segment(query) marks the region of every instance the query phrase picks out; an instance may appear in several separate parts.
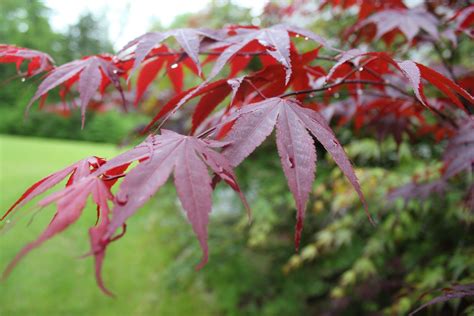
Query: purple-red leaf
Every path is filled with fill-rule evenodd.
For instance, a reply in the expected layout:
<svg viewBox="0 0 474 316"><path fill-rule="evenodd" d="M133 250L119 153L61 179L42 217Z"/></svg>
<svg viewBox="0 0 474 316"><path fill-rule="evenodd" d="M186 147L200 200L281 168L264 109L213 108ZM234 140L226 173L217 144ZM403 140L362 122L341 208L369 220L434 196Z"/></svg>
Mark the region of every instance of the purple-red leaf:
<svg viewBox="0 0 474 316"><path fill-rule="evenodd" d="M28 109L36 101L42 97L47 95L49 91L62 84L68 89L77 81L79 81L77 88L80 96L82 116L82 125L84 125L85 115L86 108L94 94L100 87L104 80L108 80L107 84L111 81L117 90L122 93L119 78L119 69L113 63L110 57L92 56L85 59L73 61L53 69L46 77L39 86L35 94L28 104Z"/></svg>
<svg viewBox="0 0 474 316"><path fill-rule="evenodd" d="M111 199L111 195L102 180L96 177L91 176L81 179L60 191L56 192L45 198L38 203L41 208L53 203L57 203L57 211L49 225L38 238L38 239L26 245L16 256L7 267L1 277L6 278L18 262L32 250L39 246L52 237L68 228L72 224L79 218L85 206L88 197L91 193L94 200L101 209L107 207L106 199Z"/></svg>
<svg viewBox="0 0 474 316"><path fill-rule="evenodd" d="M311 32L296 27L285 25L276 25L269 28L261 29L248 29L240 30L240 33L228 39L232 44L227 47L220 55L216 61L208 79L215 77L224 67L234 55L246 46L253 41L257 41L266 48L267 53L285 68L286 72L285 83L289 82L292 73L290 55L290 33L299 34L307 38L309 38L321 45L329 47L323 38Z"/></svg>
<svg viewBox="0 0 474 316"><path fill-rule="evenodd" d="M359 23L356 27L358 29L362 28L370 24L375 24L377 29L375 38L378 39L390 32L397 30L404 34L408 42L412 42L415 37L423 30L435 40L439 40L438 24L439 24L438 20L430 13L422 9L416 8L414 9L391 9L378 12L372 15Z"/></svg>
<svg viewBox="0 0 474 316"><path fill-rule="evenodd" d="M1 218L0 220L4 220L15 208L20 207L28 202L34 198L45 192L60 182L64 179L69 175L72 174L68 184L70 184L81 179L90 173L90 166L98 165L100 163L100 159L94 157L90 157L79 161L63 169L48 176L37 182L27 189L22 195L6 212Z"/></svg>
<svg viewBox="0 0 474 316"><path fill-rule="evenodd" d="M316 153L313 140L306 129L304 125L294 112L286 107L283 107L278 117L276 128L276 141L282 167L288 182L289 187L295 199L297 210L297 219L295 239L296 249L299 249L299 245L304 218L304 214L311 189L314 181L316 165Z"/></svg>
<svg viewBox="0 0 474 316"><path fill-rule="evenodd" d="M270 98L263 101L248 105L229 119L231 121L237 117L236 121L228 135L224 140L231 143L223 152L233 166L237 166L263 142L271 133L275 125L277 126L277 145L281 161L289 187L294 197L298 211L295 239L295 246L299 246L305 207L308 199L314 177L316 166L316 155L314 145L308 131L323 145L355 189L363 203L370 220L373 221L368 213L366 204L358 181L351 164L339 142L323 117L315 111L301 107L298 101L279 98Z"/></svg>
<svg viewBox="0 0 474 316"><path fill-rule="evenodd" d="M153 32L147 33L131 41L121 50L122 52L132 47L136 46L135 51L135 62L131 73L134 73L136 70L153 48L157 46L170 37L174 37L176 40L186 53L193 61L197 67L200 74L201 72L201 68L198 56L201 42L203 38L219 39L214 33L204 29L197 29L183 28L181 29L170 30L165 32Z"/></svg>
<svg viewBox="0 0 474 316"><path fill-rule="evenodd" d="M149 158L144 160L128 173L120 186L106 238L110 238L119 227L123 226L126 220L132 215L159 190L173 172L178 196L190 222L199 240L203 253L203 257L198 267L202 267L208 260L207 234L208 216L211 210L212 198L212 185L208 167L215 171L217 175L229 183L234 190L241 193L230 165L222 155L211 148L226 146L226 143L207 141L191 136L185 136L166 130L162 130L162 134L151 138L143 145L136 148L131 152L150 147ZM136 157L142 154L122 154L126 157ZM107 163L98 171L107 170ZM244 206L248 205L243 198ZM128 161L128 159L121 159L121 161Z"/></svg>

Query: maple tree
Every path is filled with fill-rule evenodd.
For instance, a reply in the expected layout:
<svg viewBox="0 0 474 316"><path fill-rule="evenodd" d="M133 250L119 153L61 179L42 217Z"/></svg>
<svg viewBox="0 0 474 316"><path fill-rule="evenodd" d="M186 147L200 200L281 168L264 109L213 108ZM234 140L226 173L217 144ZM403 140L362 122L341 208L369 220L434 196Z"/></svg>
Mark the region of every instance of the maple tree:
<svg viewBox="0 0 474 316"><path fill-rule="evenodd" d="M296 206L295 248L299 247L305 211L316 174L316 144L321 144L330 155L356 192L372 224L371 206L367 205L356 174L348 156L329 123L336 120L338 125L354 122L354 129L369 128L380 138L392 136L399 144L404 133L413 137L431 132L437 140L448 139L441 177L435 182L421 185L412 183L393 191L388 199L419 197L448 189L448 180L464 172L471 172L474 161L474 102L471 79L455 76L452 69L441 70L410 60L402 60L388 51L368 51L358 43L380 39L388 46L400 40L408 47L418 41L437 42L443 39L456 43L458 35L472 38L473 6L459 8L451 18L442 20L426 10L409 8L401 1L393 0L371 5L371 1L326 1L319 9L355 6L359 8L358 21L344 33L354 47L344 50L311 31L286 24L278 24L265 28L235 25L217 30L185 28L145 34L127 44L117 55L100 54L56 66L49 54L5 44L0 45L0 63L14 63L23 79L45 74L27 108L39 100L42 108L49 93L57 87L64 103L74 88L78 93L83 127L86 121L86 110L96 110L92 103L94 96L110 94L109 85L119 92L123 112L138 106L162 70L172 83L174 93L164 105L157 106L156 114L141 133L146 139L134 148L110 159L95 157L86 158L35 183L15 202L1 219L11 216L22 206L67 178L66 187L38 201L38 207L57 204L56 214L39 238L23 248L4 271L4 278L28 252L67 228L79 218L90 196L97 208L97 223L90 228L91 255L95 256L97 282L104 293L111 294L101 278L101 269L107 246L126 232L126 221L163 186L173 172L178 197L201 246L203 257L197 268L201 268L208 260L207 237L213 190L220 181L227 183L240 197L245 207L250 210L234 171L276 128L276 145L282 169ZM181 133L164 129L167 123L187 107L191 107L189 132ZM474 209L474 184L469 184L464 202L467 208ZM472 294L472 286L455 288L465 295ZM125 100L124 91L134 91L132 103ZM295 5L283 9L283 14L295 14ZM185 74L193 78L197 84L186 86ZM256 70L250 65L253 60L262 67Z"/></svg>

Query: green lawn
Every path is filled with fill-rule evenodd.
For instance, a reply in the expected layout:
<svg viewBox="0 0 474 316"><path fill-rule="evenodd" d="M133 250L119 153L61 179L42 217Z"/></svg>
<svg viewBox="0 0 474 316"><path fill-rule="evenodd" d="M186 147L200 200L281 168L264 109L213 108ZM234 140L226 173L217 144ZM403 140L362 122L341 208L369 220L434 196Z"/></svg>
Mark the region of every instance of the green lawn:
<svg viewBox="0 0 474 316"><path fill-rule="evenodd" d="M178 290L173 290L168 286L164 286L162 281L177 251L175 243L167 243L177 232L176 228L166 223L165 216L175 216L176 221L185 223L175 212L173 195L160 194L161 200L154 199L129 222L127 235L109 248L104 265L104 276L107 286L118 296L114 299L103 295L95 284L92 258L78 259L89 250L88 229L95 222L95 210L91 205L85 210L82 218L65 233L54 238L29 254L16 268L7 280L0 283L0 315L208 315L212 314L210 299L194 286L177 285ZM28 186L45 176L75 161L91 155L111 158L120 151L111 145L6 136L0 135L0 208L2 212L18 198ZM12 228L0 233L0 270L4 268L25 243L34 239L48 223L54 211L52 207L43 210L34 217L34 221L29 224L35 201L27 205ZM190 262L191 267L196 262Z"/></svg>

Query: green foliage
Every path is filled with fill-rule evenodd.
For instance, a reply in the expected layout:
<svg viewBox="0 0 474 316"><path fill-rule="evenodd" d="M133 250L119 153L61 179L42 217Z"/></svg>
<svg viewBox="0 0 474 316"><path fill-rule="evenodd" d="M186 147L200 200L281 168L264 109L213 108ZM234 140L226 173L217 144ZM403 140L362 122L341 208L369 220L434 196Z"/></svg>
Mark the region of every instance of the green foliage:
<svg viewBox="0 0 474 316"><path fill-rule="evenodd" d="M63 38L63 43L65 51L63 55L66 55L66 61L70 61L76 59L80 59L85 56L101 53L112 53L114 50L108 36L107 27L103 18L94 16L92 13L88 12L81 15L76 23L70 26Z"/></svg>
<svg viewBox="0 0 474 316"><path fill-rule="evenodd" d="M37 137L79 140L95 142L102 142L118 144L126 139L130 134L132 130L144 124L147 119L145 116L137 114L124 115L115 111L111 111L103 113L89 113L85 129L81 131L81 119L79 111L72 111L70 116L66 117L55 114L35 110L31 110L27 117L20 108L0 108L0 134L7 134L28 136L33 135Z"/></svg>

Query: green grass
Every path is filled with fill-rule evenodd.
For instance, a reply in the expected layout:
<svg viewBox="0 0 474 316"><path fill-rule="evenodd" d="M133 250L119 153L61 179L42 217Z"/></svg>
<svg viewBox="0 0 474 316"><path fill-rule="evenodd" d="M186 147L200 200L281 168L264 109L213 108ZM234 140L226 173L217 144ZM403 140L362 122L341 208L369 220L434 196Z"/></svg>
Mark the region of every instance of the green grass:
<svg viewBox="0 0 474 316"><path fill-rule="evenodd" d="M172 241L177 232L176 227L167 223L166 218L173 217L182 226L185 222L176 213L174 206L174 194L161 194L159 204L155 198L129 221L127 235L109 248L104 264L104 277L107 285L118 297L110 298L101 293L95 283L92 258L78 259L89 250L88 229L95 221L95 210L91 204L85 209L82 218L66 232L55 237L30 253L15 269L8 279L0 283L0 312L2 316L13 315L213 315L210 299L193 285L185 286L177 284L178 290L171 289L161 281L166 277L168 267L172 265L177 252L176 245ZM27 187L47 175L75 161L91 155L111 158L120 151L110 145L16 137L0 135L0 210L4 211L20 196ZM46 208L37 214L29 226L35 200L14 217L16 221L12 228L0 234L0 269L4 269L21 247L38 236L55 212L53 207Z"/></svg>

